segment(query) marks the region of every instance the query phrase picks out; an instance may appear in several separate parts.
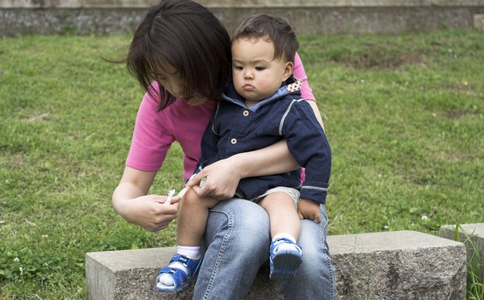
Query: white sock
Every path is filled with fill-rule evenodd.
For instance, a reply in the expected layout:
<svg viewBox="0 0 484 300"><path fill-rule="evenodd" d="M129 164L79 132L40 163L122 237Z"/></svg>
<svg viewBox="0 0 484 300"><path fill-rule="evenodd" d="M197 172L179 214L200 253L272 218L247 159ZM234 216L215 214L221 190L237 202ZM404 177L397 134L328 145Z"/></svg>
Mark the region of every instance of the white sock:
<svg viewBox="0 0 484 300"><path fill-rule="evenodd" d="M177 254L183 255L188 257L192 259L199 259L200 257L200 246L177 246ZM164 274L159 278L159 282L165 286L174 286L174 284L173 280L171 276L167 274ZM186 274L188 271L185 266L178 262L176 262L168 266L183 270Z"/></svg>
<svg viewBox="0 0 484 300"><path fill-rule="evenodd" d="M283 243L276 248L274 252L276 253L281 250L288 250L299 251L299 249L295 246L297 245L287 243ZM272 240L273 241L284 238L288 239L295 243L296 243L296 239L291 234L287 233L280 233L275 236L274 237Z"/></svg>
<svg viewBox="0 0 484 300"><path fill-rule="evenodd" d="M177 248L177 253L181 255L187 256L187 257L195 260L199 259L200 255L200 246L182 246L178 245Z"/></svg>

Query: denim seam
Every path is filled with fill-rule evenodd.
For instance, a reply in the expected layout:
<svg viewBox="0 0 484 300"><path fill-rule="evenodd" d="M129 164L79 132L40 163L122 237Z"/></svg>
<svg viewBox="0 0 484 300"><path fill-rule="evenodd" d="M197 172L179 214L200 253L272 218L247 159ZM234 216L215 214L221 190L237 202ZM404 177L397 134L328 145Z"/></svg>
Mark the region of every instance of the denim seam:
<svg viewBox="0 0 484 300"><path fill-rule="evenodd" d="M331 264L331 259L329 255L328 255L326 251L324 251L325 262L326 262L328 272L329 272L331 283L331 295L330 299L333 300L337 299L336 298L335 289L336 289L335 284L335 280L334 271Z"/></svg>
<svg viewBox="0 0 484 300"><path fill-rule="evenodd" d="M327 269L329 273L332 287L331 290L331 300L335 300L336 299L336 295L335 290L336 290L335 281L334 270L331 263L331 258L329 254L329 250L324 241L327 239L327 228L329 221L327 218L326 221L324 225L323 230L325 238L326 239L322 240L323 244L323 254L325 258L325 261L327 265ZM324 208L323 209L327 216L327 214Z"/></svg>
<svg viewBox="0 0 484 300"><path fill-rule="evenodd" d="M223 211L217 210L212 209L211 212L218 212L226 215L228 220L228 227L227 232L224 237L219 250L212 273L209 280L207 289L204 296L203 295L203 299L209 299L211 289L215 281L215 278L218 272L219 267L222 259L222 257L224 254L224 250L232 230L233 226L233 217L232 217L227 213Z"/></svg>

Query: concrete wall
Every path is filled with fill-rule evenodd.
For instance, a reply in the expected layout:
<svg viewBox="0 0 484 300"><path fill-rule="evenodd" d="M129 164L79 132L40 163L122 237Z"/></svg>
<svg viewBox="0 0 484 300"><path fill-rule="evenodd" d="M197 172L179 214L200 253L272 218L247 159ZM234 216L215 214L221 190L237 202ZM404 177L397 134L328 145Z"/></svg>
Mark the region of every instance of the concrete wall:
<svg viewBox="0 0 484 300"><path fill-rule="evenodd" d="M198 0L216 14L231 33L236 28L243 18L253 13L264 12L280 15L291 19L299 34L382 33L396 34L411 31L433 31L442 28L471 28L484 26L482 19L484 12L484 0L297 0ZM60 33L91 34L132 33L143 18L149 5L158 2L154 0L0 0L0 37L16 36L24 34L47 34Z"/></svg>
<svg viewBox="0 0 484 300"><path fill-rule="evenodd" d="M430 7L435 6L446 7L484 6L484 0L296 0L298 1L290 0L198 0L198 2L212 8L219 7L317 7L413 7ZM117 8L121 7L130 8L144 8L159 1L155 0L2 0L0 3L0 8L104 8Z"/></svg>

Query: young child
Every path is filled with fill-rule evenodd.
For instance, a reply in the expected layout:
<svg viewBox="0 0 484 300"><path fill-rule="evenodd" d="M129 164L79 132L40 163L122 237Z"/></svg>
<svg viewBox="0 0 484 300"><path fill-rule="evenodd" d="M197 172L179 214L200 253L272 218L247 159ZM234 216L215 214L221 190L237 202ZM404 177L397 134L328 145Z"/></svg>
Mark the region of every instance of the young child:
<svg viewBox="0 0 484 300"><path fill-rule="evenodd" d="M299 46L293 29L284 19L265 14L257 14L246 19L239 27L232 38L232 63L233 83L227 86L223 95L224 100L218 103L212 114L211 120L202 138L202 155L194 173L213 163L240 153L263 148L286 138L289 150L299 165L305 167L306 178L301 185L301 169L278 175L244 178L240 182L235 196L259 203L269 214L272 241L270 248L270 279L283 280L293 277L302 261L303 251L297 243L300 229L300 218L310 219L320 222L320 205L325 203L331 167L331 151L323 129L317 120L309 104L300 97L301 81L292 75L295 53ZM193 189L189 189L183 199L179 212L177 236L178 252L170 262L169 266L162 269L157 279L157 289L170 292L182 282L189 281L191 274L195 274L201 263L200 246L210 209L221 200L211 197L199 197Z"/></svg>

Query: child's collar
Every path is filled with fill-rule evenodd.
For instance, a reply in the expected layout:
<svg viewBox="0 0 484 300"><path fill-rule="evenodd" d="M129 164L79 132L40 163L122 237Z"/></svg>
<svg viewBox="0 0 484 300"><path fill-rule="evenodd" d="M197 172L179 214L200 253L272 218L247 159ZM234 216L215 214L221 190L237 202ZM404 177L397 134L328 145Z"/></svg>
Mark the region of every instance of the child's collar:
<svg viewBox="0 0 484 300"><path fill-rule="evenodd" d="M256 111L260 107L277 99L284 96L301 90L302 86L302 80L296 77L292 74L285 82L281 83L281 87L271 96L255 104L248 109L252 111ZM229 83L226 87L222 96L226 100L245 108L245 99L241 95L237 93L233 85L233 83Z"/></svg>

